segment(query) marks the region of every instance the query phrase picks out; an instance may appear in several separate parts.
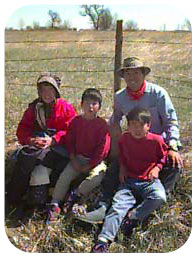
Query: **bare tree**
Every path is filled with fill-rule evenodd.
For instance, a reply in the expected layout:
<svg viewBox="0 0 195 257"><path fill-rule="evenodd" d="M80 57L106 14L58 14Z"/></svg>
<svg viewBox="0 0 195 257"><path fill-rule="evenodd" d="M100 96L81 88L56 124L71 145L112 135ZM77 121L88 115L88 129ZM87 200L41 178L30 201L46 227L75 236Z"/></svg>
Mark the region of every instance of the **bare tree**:
<svg viewBox="0 0 195 257"><path fill-rule="evenodd" d="M49 9L48 15L50 16L51 20L51 26L52 28L56 27L57 23L59 25L61 23L61 19L59 14L57 12L50 10Z"/></svg>
<svg viewBox="0 0 195 257"><path fill-rule="evenodd" d="M81 5L81 9L80 14L82 16L87 16L89 17L91 22L92 22L94 29L97 30L99 29L100 18L102 14L103 14L105 10L103 5Z"/></svg>

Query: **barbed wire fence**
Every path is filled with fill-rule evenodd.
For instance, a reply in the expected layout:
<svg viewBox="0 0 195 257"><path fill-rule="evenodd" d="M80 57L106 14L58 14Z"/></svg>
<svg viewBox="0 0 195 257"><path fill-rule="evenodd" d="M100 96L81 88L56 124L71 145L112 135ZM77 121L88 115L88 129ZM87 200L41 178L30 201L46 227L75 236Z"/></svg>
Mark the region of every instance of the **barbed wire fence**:
<svg viewBox="0 0 195 257"><path fill-rule="evenodd" d="M35 40L7 41L5 42L6 46L14 44L19 45L26 45L45 44L43 45L52 44L64 44L62 45L71 44L84 44L88 43L93 44L102 43L115 44L115 56L108 56L104 55L94 56L87 55L81 56L76 56L44 57L36 58L38 57L30 58L5 58L5 66L6 64L5 72L6 82L7 86L13 87L18 86L23 86L27 87L31 86L35 86L35 84L29 81L25 82L18 81L16 83L13 78L14 77L19 74L25 74L25 76L33 74L37 76L42 72L44 72L47 70L37 69L18 69L18 68L22 63L29 64L43 62L47 64L47 62L64 61L69 61L69 60L77 62L81 60L90 60L102 62L105 61L109 61L109 67L105 67L102 69L91 69L85 66L84 70L80 68L72 69L52 69L48 68L47 71L54 73L62 73L73 74L75 77L75 74L99 74L103 74L106 78L106 74L110 74L110 78L114 75L114 83L117 83L117 88L113 87L106 87L101 85L97 88L104 91L106 95L108 91L111 97L120 87L120 83L116 77L116 70L120 67L121 63L122 53L122 48L118 58L116 55L117 47L117 32L115 39L83 40ZM192 97L190 93L192 83L191 78L181 77L183 78L175 78L166 76L152 75L149 77L155 82L161 81L165 81L171 84L175 83L181 85L185 85L186 88L189 88L187 95L170 93L171 98L175 99L176 109L180 109L181 134L185 137L184 141L191 146L191 137L190 139L185 136L184 135L191 135L191 116L189 112L187 120L185 115L181 115L182 111L182 105L185 105L187 109L191 111L191 107ZM187 42L175 42L143 40L130 40L124 37L121 43L121 35L119 38L119 45L120 43L124 50L128 45L137 44L146 44L150 45L153 44L159 47L162 45L172 45L181 46L182 48L191 46L191 43ZM63 84L62 87L63 89L78 90L83 90L84 88L82 85L78 86L73 85L69 84L70 85ZM12 69L12 63L16 68ZM17 67L17 63L20 64Z"/></svg>
<svg viewBox="0 0 195 257"><path fill-rule="evenodd" d="M74 59L108 59L114 61L114 55L113 57L105 56L65 56L63 57L55 57L57 58L49 57L45 58L27 59L7 59L6 58L5 63L16 62L30 62L51 61L61 60ZM52 40L54 41L22 41L4 42L7 44L17 44L22 43L20 44L39 43L56 43L60 42L62 43L67 42L71 43L75 42L84 43L86 42L91 43L97 43L97 41L91 40L75 41L77 40L71 41L56 41ZM65 69L67 70L48 70L48 72L54 72L75 73L77 72L82 73L86 73L90 72L95 73L99 73L114 72L114 69L94 70L69 70ZM153 75L152 77L159 79L161 79L176 82L185 83L191 86L192 82L191 80L180 79L176 79L160 76ZM40 73L45 71L43 70L5 70L5 74L7 77L11 73ZM143 44L147 43L162 44L166 44L187 45L191 45L191 43L177 43L179 42L171 43L163 42L151 41L148 41L144 42L139 42ZM19 83L16 85L25 85L32 86L35 84L25 83ZM180 97L174 96L177 98L182 98L188 100L192 100L192 98L190 97ZM113 40L99 40L99 42L110 42ZM126 41L129 42L137 43L139 41ZM111 89L105 88L103 89L107 90ZM66 87L72 87L70 86L63 86Z"/></svg>

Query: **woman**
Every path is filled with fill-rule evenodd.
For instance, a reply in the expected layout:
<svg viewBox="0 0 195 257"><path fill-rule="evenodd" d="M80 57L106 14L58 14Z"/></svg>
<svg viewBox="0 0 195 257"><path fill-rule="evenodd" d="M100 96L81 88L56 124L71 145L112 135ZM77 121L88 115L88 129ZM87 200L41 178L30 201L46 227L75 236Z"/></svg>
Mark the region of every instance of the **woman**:
<svg viewBox="0 0 195 257"><path fill-rule="evenodd" d="M21 203L22 198L27 191L29 184L35 188L34 197L39 199L36 200L44 203L45 187L36 187L42 185L46 185L50 183L50 178L53 184L57 179L54 175L57 168L57 172L62 171L67 162L67 156L65 148L61 145L66 145L66 136L70 121L75 117L76 113L72 105L60 97L60 93L59 89L61 81L58 77L49 73L39 75L37 82L38 98L31 103L25 111L21 120L18 126L16 134L18 138L19 142L23 146L17 157L17 161L8 189L8 201L13 205L17 205ZM53 171L49 179L49 177L52 169ZM42 190L37 190L39 188Z"/></svg>

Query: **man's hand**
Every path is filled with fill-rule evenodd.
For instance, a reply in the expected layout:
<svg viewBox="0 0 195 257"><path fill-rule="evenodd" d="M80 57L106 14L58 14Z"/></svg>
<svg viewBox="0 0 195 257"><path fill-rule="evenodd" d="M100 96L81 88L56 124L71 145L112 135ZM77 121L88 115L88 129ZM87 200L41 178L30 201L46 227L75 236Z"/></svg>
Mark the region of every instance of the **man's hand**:
<svg viewBox="0 0 195 257"><path fill-rule="evenodd" d="M175 151L171 150L169 150L167 155L168 159L168 161L172 166L174 168L176 167L183 168L183 161L179 153Z"/></svg>

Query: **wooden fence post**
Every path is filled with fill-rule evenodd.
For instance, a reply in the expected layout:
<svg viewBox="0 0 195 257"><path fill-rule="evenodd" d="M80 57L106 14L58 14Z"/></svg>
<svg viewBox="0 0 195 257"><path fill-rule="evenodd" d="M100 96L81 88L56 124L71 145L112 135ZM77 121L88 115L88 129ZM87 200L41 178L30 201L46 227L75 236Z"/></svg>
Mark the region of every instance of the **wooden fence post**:
<svg viewBox="0 0 195 257"><path fill-rule="evenodd" d="M122 26L123 20L117 20L116 33L115 53L114 73L114 92L115 92L120 89L121 84L121 80L117 73L117 70L121 67L122 51L122 43L123 39L122 30Z"/></svg>

